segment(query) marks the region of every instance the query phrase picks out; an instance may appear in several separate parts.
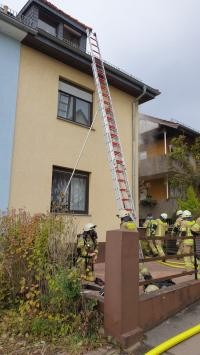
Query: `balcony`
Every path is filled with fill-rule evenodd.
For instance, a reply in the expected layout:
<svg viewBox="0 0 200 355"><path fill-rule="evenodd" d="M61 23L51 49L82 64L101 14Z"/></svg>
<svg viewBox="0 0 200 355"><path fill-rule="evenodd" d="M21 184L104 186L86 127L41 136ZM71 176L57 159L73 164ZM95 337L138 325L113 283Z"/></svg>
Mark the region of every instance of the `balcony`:
<svg viewBox="0 0 200 355"><path fill-rule="evenodd" d="M160 176L169 172L168 157L165 155L161 155L163 156L156 156L148 158L149 159L140 160L139 165L139 174L141 178L147 177Z"/></svg>
<svg viewBox="0 0 200 355"><path fill-rule="evenodd" d="M140 204L140 219L145 219L148 213L151 211L154 217L155 218L159 218L160 214L164 212L168 214L169 219L171 219L177 208L177 204L175 199L170 199L166 200L167 199L163 200L157 201L157 204L154 206L148 207L150 206L142 206L144 205Z"/></svg>

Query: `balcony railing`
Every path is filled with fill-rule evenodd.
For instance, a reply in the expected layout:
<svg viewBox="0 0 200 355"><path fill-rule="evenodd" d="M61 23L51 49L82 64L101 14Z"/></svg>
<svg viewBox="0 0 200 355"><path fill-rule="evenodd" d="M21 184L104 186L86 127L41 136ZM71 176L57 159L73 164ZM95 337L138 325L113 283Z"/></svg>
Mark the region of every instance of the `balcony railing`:
<svg viewBox="0 0 200 355"><path fill-rule="evenodd" d="M139 171L140 177L149 177L151 176L164 174L168 172L169 172L169 170L168 157L165 155L161 156L155 156L147 159L141 160L140 159L139 167Z"/></svg>

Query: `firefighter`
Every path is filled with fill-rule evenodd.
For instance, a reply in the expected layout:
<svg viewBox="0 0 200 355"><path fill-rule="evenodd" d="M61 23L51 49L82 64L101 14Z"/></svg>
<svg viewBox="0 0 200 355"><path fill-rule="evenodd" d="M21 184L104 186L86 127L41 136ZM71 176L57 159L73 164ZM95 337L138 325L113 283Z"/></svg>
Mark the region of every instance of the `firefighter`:
<svg viewBox="0 0 200 355"><path fill-rule="evenodd" d="M154 221L152 213L149 213L146 218L145 223L144 221L143 227L147 229L146 230L145 234L147 238L152 238L155 234L155 229L153 227L153 221ZM157 256L158 254L158 252L156 248L153 240L149 240L147 246L148 244L147 252L153 253L154 256Z"/></svg>
<svg viewBox="0 0 200 355"><path fill-rule="evenodd" d="M191 211L185 210L182 215L182 220L180 228L181 236L184 237L192 237L191 227L192 228L194 226L195 222L192 217ZM193 248L194 244L192 239L184 239L182 243L183 243L183 254L188 254L193 252ZM185 269L188 271L192 270L194 266L194 257L192 256L184 256L184 259Z"/></svg>
<svg viewBox="0 0 200 355"><path fill-rule="evenodd" d="M200 216L196 221L194 225L191 227L191 231L192 235L196 237L196 236L200 236ZM197 257L198 270L197 275L197 279L200 280L200 254L198 254ZM199 253L199 246L200 240L197 240L196 243L197 250Z"/></svg>
<svg viewBox="0 0 200 355"><path fill-rule="evenodd" d="M176 236L180 237L181 235L180 229L181 223L183 219L182 218L183 211L182 210L178 210L176 213L176 220L173 227L171 234L172 236ZM182 255L183 251L183 244L181 240L179 238L176 242L176 246L178 247L177 255L180 256Z"/></svg>
<svg viewBox="0 0 200 355"><path fill-rule="evenodd" d="M120 225L120 229L124 229L132 231L137 231L136 223L133 220L129 212L130 211L125 210L121 210L117 216L121 221Z"/></svg>
<svg viewBox="0 0 200 355"><path fill-rule="evenodd" d="M137 230L136 224L133 220L129 211L125 210L121 210L117 216L121 221L120 225L120 229L128 230L131 231L136 232ZM145 273L147 269L148 268L144 267L144 263L139 263L139 273L140 279L143 275L143 269L145 269Z"/></svg>
<svg viewBox="0 0 200 355"><path fill-rule="evenodd" d="M89 223L84 226L83 233L78 235L77 238L77 252L78 256L76 264L78 269L79 269L81 277L81 279L92 282L95 281L94 264L95 263L97 259L98 251L97 234L95 229L96 225L92 223Z"/></svg>
<svg viewBox="0 0 200 355"><path fill-rule="evenodd" d="M166 232L168 231L168 227L167 220L168 216L166 213L162 213L160 216L160 218L152 222L153 227L155 231L155 237L165 237ZM160 257L164 257L165 255L165 251L164 253L163 246L164 242L161 240L155 240L155 244L157 249L158 254Z"/></svg>

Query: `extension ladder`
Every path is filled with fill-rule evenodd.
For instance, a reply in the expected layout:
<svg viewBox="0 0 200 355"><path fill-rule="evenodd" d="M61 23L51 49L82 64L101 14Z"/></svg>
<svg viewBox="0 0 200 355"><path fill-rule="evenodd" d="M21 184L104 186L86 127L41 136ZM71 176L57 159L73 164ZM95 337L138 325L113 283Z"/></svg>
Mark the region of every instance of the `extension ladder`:
<svg viewBox="0 0 200 355"><path fill-rule="evenodd" d="M96 34L91 32L92 31L87 30L88 37L92 59L92 66L94 78L98 96L104 131L104 134L108 157L116 199L117 209L120 210L124 209L129 211L135 223L136 220L135 209L131 192L129 185L124 157L118 131L116 120L114 114L111 97L106 76L104 65L100 52L99 46Z"/></svg>

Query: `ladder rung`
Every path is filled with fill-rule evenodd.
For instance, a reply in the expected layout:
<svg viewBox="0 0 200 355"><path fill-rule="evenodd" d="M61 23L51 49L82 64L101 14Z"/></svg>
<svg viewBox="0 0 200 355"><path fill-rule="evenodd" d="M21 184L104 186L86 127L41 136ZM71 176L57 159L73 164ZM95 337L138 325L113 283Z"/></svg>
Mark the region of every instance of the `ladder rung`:
<svg viewBox="0 0 200 355"><path fill-rule="evenodd" d="M121 160L116 160L117 164L123 164L123 161Z"/></svg>
<svg viewBox="0 0 200 355"><path fill-rule="evenodd" d="M116 130L116 127L112 125L109 125L109 128L112 130Z"/></svg>
<svg viewBox="0 0 200 355"><path fill-rule="evenodd" d="M112 133L111 134L111 138L117 138L117 135Z"/></svg>
<svg viewBox="0 0 200 355"><path fill-rule="evenodd" d="M102 96L108 98L109 98L109 95L104 93L102 93Z"/></svg>
<svg viewBox="0 0 200 355"><path fill-rule="evenodd" d="M104 104L109 105L110 105L110 102L108 101L104 101Z"/></svg>
<svg viewBox="0 0 200 355"><path fill-rule="evenodd" d="M95 61L97 64L98 65L100 64L98 63L99 61L102 66L100 58L95 57Z"/></svg>
<svg viewBox="0 0 200 355"><path fill-rule="evenodd" d="M108 117L107 115L107 118L108 122L114 122L113 118L112 117Z"/></svg>
<svg viewBox="0 0 200 355"><path fill-rule="evenodd" d="M125 180L123 179L118 179L118 182L125 182Z"/></svg>
<svg viewBox="0 0 200 355"><path fill-rule="evenodd" d="M103 77L103 80L100 76L99 79L99 80L102 84L104 82L105 84L105 79ZM106 87L106 86L105 85L105 87Z"/></svg>
<svg viewBox="0 0 200 355"><path fill-rule="evenodd" d="M116 172L120 174L121 173L123 173L123 170L121 170L117 169Z"/></svg>
<svg viewBox="0 0 200 355"><path fill-rule="evenodd" d="M121 155L121 152L115 151L114 150L114 154L117 155Z"/></svg>
<svg viewBox="0 0 200 355"><path fill-rule="evenodd" d="M97 67L97 72L104 75L104 73L103 69L98 69Z"/></svg>
<svg viewBox="0 0 200 355"><path fill-rule="evenodd" d="M122 201L128 201L130 200L126 198L122 198Z"/></svg>
<svg viewBox="0 0 200 355"><path fill-rule="evenodd" d="M93 52L98 53L96 54L100 54L99 51L95 51L93 48ZM97 57L97 59L98 59L98 58Z"/></svg>
<svg viewBox="0 0 200 355"><path fill-rule="evenodd" d="M118 189L122 192L126 192L127 190L124 188L123 188Z"/></svg>
<svg viewBox="0 0 200 355"><path fill-rule="evenodd" d="M113 146L118 146L119 147L120 146L119 143L115 142L112 142Z"/></svg>

